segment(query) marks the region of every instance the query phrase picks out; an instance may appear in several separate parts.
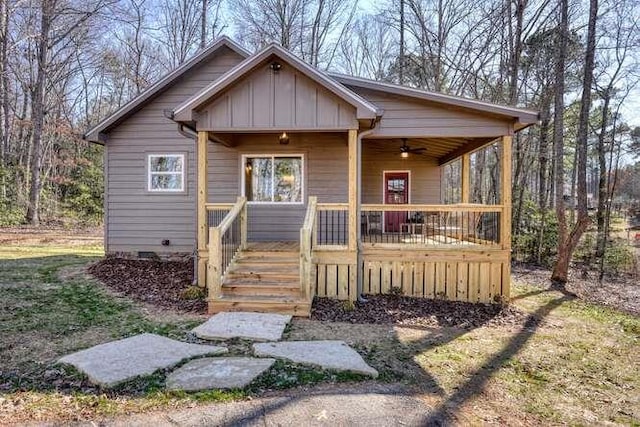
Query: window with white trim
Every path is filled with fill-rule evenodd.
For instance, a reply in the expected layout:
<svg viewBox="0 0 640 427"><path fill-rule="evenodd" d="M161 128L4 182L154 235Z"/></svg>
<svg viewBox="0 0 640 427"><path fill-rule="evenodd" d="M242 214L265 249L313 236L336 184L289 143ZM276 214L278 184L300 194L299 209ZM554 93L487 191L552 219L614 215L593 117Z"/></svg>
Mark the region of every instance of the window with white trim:
<svg viewBox="0 0 640 427"><path fill-rule="evenodd" d="M183 192L185 187L185 164L185 154L148 154L148 191L153 192Z"/></svg>
<svg viewBox="0 0 640 427"><path fill-rule="evenodd" d="M244 171L244 194L248 202L257 203L302 203L304 195L303 182L303 155L248 155L243 157Z"/></svg>

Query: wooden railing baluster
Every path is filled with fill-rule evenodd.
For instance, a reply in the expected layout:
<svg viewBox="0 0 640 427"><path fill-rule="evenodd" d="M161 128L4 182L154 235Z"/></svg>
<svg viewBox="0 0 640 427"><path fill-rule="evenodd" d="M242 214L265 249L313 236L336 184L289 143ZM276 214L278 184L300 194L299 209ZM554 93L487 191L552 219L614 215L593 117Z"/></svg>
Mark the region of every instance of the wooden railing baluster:
<svg viewBox="0 0 640 427"><path fill-rule="evenodd" d="M224 217L217 225L209 227L209 236L207 268L207 280L209 299L215 299L220 297L222 289L222 284L226 271L235 258L240 249L246 247L246 235L247 231L246 222L246 198L239 197L234 205L222 204L208 204L206 209L210 212L217 212L229 209ZM216 215L220 215L214 213L213 218L209 218L209 221L217 221Z"/></svg>

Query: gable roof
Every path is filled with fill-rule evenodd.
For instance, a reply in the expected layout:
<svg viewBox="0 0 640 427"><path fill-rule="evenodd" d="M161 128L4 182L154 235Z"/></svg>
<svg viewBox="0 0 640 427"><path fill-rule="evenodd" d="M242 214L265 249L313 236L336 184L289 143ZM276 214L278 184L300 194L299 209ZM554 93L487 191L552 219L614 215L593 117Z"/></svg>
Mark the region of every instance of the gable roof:
<svg viewBox="0 0 640 427"><path fill-rule="evenodd" d="M472 110L486 114L487 113L514 119L517 121L515 129L519 130L530 125L537 123L539 119L539 113L535 111L513 107L505 106L478 100L429 91L357 77L336 73L328 73L331 77L342 84L347 86L363 88L416 99Z"/></svg>
<svg viewBox="0 0 640 427"><path fill-rule="evenodd" d="M141 108L148 102L166 90L189 70L205 61L217 53L224 47L228 48L244 58L248 57L250 53L238 44L226 36L222 36L216 40L206 48L168 74L148 88L143 92L85 133L82 139L102 144L103 140L101 134L109 131Z"/></svg>
<svg viewBox="0 0 640 427"><path fill-rule="evenodd" d="M302 72L309 78L349 104L356 108L356 118L361 119L374 119L381 115L376 106L362 97L340 84L323 72L308 64L277 44L271 44L256 54L246 59L217 80L186 101L174 110L173 119L180 122L193 122L193 110L204 105L217 95L238 81L272 57L276 57L286 62L291 66Z"/></svg>

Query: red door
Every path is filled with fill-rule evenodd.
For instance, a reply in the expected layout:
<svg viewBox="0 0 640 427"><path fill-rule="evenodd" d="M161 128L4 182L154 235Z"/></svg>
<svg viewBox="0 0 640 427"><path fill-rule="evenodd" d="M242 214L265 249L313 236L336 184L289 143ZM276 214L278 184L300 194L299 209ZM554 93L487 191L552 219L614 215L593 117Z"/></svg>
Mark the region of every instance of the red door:
<svg viewBox="0 0 640 427"><path fill-rule="evenodd" d="M409 172L384 172L384 204L409 204ZM401 232L401 223L406 223L407 216L407 212L395 211L385 212L384 229L385 232Z"/></svg>

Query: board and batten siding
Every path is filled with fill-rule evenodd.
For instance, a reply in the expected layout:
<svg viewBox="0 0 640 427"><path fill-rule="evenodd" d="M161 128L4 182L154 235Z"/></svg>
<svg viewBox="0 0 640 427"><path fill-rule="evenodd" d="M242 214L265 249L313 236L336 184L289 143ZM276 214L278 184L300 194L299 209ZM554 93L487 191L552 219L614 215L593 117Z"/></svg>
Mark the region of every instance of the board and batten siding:
<svg viewBox="0 0 640 427"><path fill-rule="evenodd" d="M237 196L242 195L241 175L245 171L241 156L255 154L302 154L304 158L304 204L248 204L248 240L253 241L298 241L306 209L308 196L317 196L319 203L346 203L348 199L348 159L347 132L344 133L313 133L291 134L289 145L281 145L278 141L278 134L253 134L237 135L235 141L237 145L231 149L219 144L209 143L208 172L208 201L215 203L233 202Z"/></svg>
<svg viewBox="0 0 640 427"><path fill-rule="evenodd" d="M380 91L348 86L352 90L371 102L384 112L383 116L373 132L367 137L372 138L405 138L448 137L475 137L498 137L512 133L513 125L511 121L473 113L465 110L448 107L427 101L397 96Z"/></svg>
<svg viewBox="0 0 640 427"><path fill-rule="evenodd" d="M315 82L301 73L286 65L276 73L271 70L268 63L259 67L230 88L217 95L213 101L201 109L200 119L197 124L198 130L235 131L258 129L291 130L298 129L329 130L357 128L356 109Z"/></svg>
<svg viewBox="0 0 640 427"><path fill-rule="evenodd" d="M230 49L224 48L210 59L191 70L175 83L109 133L105 151L107 174L107 196L105 209L106 233L105 244L107 253L122 252L153 251L158 253L191 252L195 246L196 160L195 141L179 134L176 123L165 117L164 110L172 110L186 99L215 80L243 59ZM151 153L178 153L186 155L185 192L176 194L166 193L148 193L147 188L147 156ZM169 246L160 245L165 238L171 242Z"/></svg>
<svg viewBox="0 0 640 427"><path fill-rule="evenodd" d="M362 177L361 181L362 189L362 203L367 204L383 203L383 171L410 171L410 203L417 204L439 204L441 199L441 174L438 159L420 154L412 154L407 158L400 158L399 145L397 141L375 140L364 139L362 143Z"/></svg>

